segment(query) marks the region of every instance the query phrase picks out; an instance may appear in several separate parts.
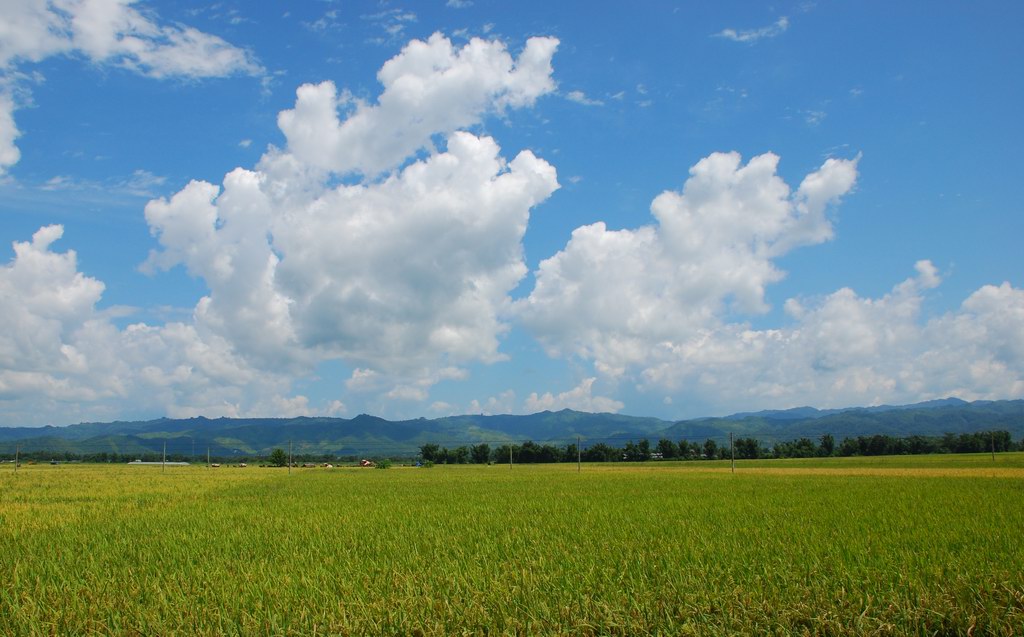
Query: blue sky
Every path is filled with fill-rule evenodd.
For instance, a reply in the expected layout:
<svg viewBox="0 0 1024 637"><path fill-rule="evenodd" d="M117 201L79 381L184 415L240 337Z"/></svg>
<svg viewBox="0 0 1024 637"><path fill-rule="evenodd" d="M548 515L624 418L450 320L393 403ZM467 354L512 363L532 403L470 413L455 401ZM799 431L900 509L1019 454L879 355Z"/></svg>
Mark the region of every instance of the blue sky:
<svg viewBox="0 0 1024 637"><path fill-rule="evenodd" d="M0 426L163 416L379 415L392 418L471 413L519 413L565 408L681 418L766 408L904 403L947 396L976 400L1024 396L1024 297L1020 243L1024 228L1015 160L1022 133L1022 9L1013 3L641 3L496 3L480 0L405 4L385 2L216 3L15 0L0 30L0 299L7 326L0 335Z"/></svg>

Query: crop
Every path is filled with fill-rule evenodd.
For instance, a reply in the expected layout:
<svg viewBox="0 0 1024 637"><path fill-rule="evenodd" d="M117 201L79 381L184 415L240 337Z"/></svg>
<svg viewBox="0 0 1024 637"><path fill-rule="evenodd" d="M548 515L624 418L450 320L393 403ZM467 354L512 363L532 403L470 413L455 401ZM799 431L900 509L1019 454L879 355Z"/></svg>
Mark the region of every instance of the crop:
<svg viewBox="0 0 1024 637"><path fill-rule="evenodd" d="M352 469L207 469L203 467L37 466L0 474L0 633L19 634L562 634L585 635L685 634L1020 634L1024 628L1024 556L1019 539L1024 523L1022 454L1001 454L994 465L988 456L831 462L827 460L738 463L735 475L723 463L660 463L597 465L491 466L439 466L430 471L398 467L386 472Z"/></svg>

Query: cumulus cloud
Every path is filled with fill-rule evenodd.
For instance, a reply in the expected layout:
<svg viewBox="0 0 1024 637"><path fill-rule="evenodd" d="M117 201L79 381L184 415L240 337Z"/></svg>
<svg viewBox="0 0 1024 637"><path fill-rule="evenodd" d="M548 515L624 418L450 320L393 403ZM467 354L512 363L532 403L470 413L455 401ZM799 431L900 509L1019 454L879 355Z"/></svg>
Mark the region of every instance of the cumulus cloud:
<svg viewBox="0 0 1024 637"><path fill-rule="evenodd" d="M225 178L223 189L196 181L169 199L152 201L145 215L164 250L151 254L149 265L165 269L180 263L205 280L211 291L196 307L196 321L231 340L243 353L264 366L302 364L325 358L341 358L357 366L401 375L447 362L499 361L498 338L507 328L499 317L508 303L508 294L526 273L521 244L530 210L558 187L554 168L528 151L505 163L494 140L460 132L450 136L447 151L413 163L384 182L327 188L294 196L289 190L302 176L274 172L293 160L279 155L265 161L264 171L235 170Z"/></svg>
<svg viewBox="0 0 1024 637"><path fill-rule="evenodd" d="M524 403L525 410L529 413L534 413L546 410L551 411L556 411L564 409L595 413L616 413L625 406L622 402L606 397L592 395L592 389L596 378L592 377L584 379L576 388L554 395L548 392L540 396L536 393L531 393Z"/></svg>
<svg viewBox="0 0 1024 637"><path fill-rule="evenodd" d="M552 356L581 358L610 380L635 382L637 390L675 397L674 404L699 404L711 412L811 404L825 407L908 402L953 395L967 399L1016 397L1024 391L1024 293L1008 284L983 287L971 295L958 310L931 319L920 315L928 291L942 284L938 269L927 259L915 263L915 274L878 299L861 297L846 287L820 299L788 299L784 305L789 324L775 329L753 329L739 317L766 312L765 288L783 276L774 260L794 249L830 240L834 230L826 212L855 186L858 160L829 159L793 190L776 175L778 158L767 153L742 164L737 154L716 153L695 164L681 192L662 192L651 205L657 225L613 231L598 223L576 229L565 249L540 264L532 293L514 305L519 319L535 333ZM548 395L528 402L532 408L559 401Z"/></svg>
<svg viewBox="0 0 1024 637"><path fill-rule="evenodd" d="M753 44L762 39L776 37L787 31L789 24L788 17L782 16L775 23L761 28L746 30L738 30L731 28L727 28L713 35L736 42L741 42Z"/></svg>
<svg viewBox="0 0 1024 637"><path fill-rule="evenodd" d="M884 403L897 404L954 395L968 400L1004 398L1024 393L1024 350L1018 337L1024 328L1024 292L1009 285L985 286L970 295L957 310L924 321L920 313L926 291L940 284L933 264L923 260L916 265L917 274L896 286L888 295L875 299L861 297L845 287L810 305L791 299L785 306L794 324L775 330L752 330L741 324L724 324L705 331L684 342L663 344L642 372L643 385L677 391L725 410L814 404L826 407Z"/></svg>
<svg viewBox="0 0 1024 637"><path fill-rule="evenodd" d="M477 124L485 114L532 105L538 97L554 90L551 61L559 40L546 37L531 37L515 61L500 41L475 38L461 48L454 47L450 40L436 32L427 41L413 40L396 56L384 64L377 76L384 88L376 104L356 102L344 91L340 96L333 82L303 85L299 88L295 108L280 113L278 123L288 142L288 148L299 161L321 169L340 173L357 172L371 176L395 166L417 151L430 145L431 135L446 134Z"/></svg>
<svg viewBox="0 0 1024 637"><path fill-rule="evenodd" d="M222 187L194 181L172 197L150 202L145 215L162 249L152 253L146 265L150 271L183 265L211 289L194 310L197 324L232 343L239 353L256 366L300 370L326 359L342 359L357 369L346 385L352 391L379 391L396 400L426 400L428 388L468 361L500 361L499 338L509 328L501 317L510 304L509 294L526 273L521 246L530 211L559 187L554 167L527 150L506 161L494 139L455 129L474 123L487 112L530 104L540 93L554 88L549 76L554 40L531 38L515 63L500 43L474 40L458 50L437 34L427 42L413 42L385 64L380 74L385 88L378 105L359 107L340 120L333 85L305 85L299 89L296 106L278 118L290 145L284 150L271 149L253 170L237 169L226 176ZM410 157L435 135L447 133L445 146L417 159ZM331 174L365 174L357 183L337 185ZM385 180L368 177L382 167L393 170Z"/></svg>
<svg viewBox="0 0 1024 637"><path fill-rule="evenodd" d="M18 393L18 400L53 395L58 389L98 404L113 404L135 391L170 414L240 415L258 410L294 414L314 411L304 397L289 395L289 378L308 373L324 360L340 359L356 370L345 386L352 392L372 392L381 400L424 401L434 383L466 378L465 363L500 361L499 339L507 330L509 294L527 272L521 246L531 209L559 187L554 167L527 150L507 160L494 139L460 130L488 114L526 106L553 89L549 62L557 40L532 38L514 62L501 43L474 40L457 50L441 35L424 42L413 42L381 69L384 92L378 104L324 115L301 108L312 85L300 88L296 107L280 119L290 144L284 149L271 148L253 169L236 168L218 185L195 180L170 197L149 201L144 215L159 245L142 266L150 274L181 265L207 285L208 293L196 303L190 323L136 324L120 330L96 307L103 284L74 271L74 255L48 252L59 231L45 230L20 251L11 271L40 256L62 265L61 275L78 295L63 291L54 297L65 302L82 297L69 326L37 313L24 320L26 331L10 338L9 351L26 341L43 343L51 349L35 355L48 361L30 378L7 374L3 391ZM369 161L320 163L296 129L327 139L335 128L348 141L361 137ZM42 289L62 290L58 281L8 295L5 306L33 308L31 297L45 298ZM389 169L388 178L356 177L370 165ZM28 360L11 360L5 369L29 371ZM154 181L152 176L141 172L133 177L138 187ZM42 325L49 331L34 341L24 336ZM82 374L57 373L57 363ZM379 149L375 138L395 137ZM345 407L338 401L328 407L339 412Z"/></svg>
<svg viewBox="0 0 1024 637"><path fill-rule="evenodd" d="M80 419L123 416L125 406L141 410L153 410L173 416L214 415L239 415L283 409L294 414L303 411L305 398L292 396L290 406L281 402L289 383L275 373L255 370L232 352L230 343L189 324L173 323L158 327L135 323L121 330L112 323L113 313L97 309L105 284L78 271L75 251L55 252L51 245L63 236L62 226L46 226L37 231L29 242L15 242L12 262L0 268L0 309L5 317L5 328L0 335L0 392L5 424L42 424L76 417Z"/></svg>
<svg viewBox="0 0 1024 637"><path fill-rule="evenodd" d="M238 73L260 76L264 71L252 54L217 37L185 25L161 23L149 13L134 9L135 0L12 0L4 3L4 18L0 23L0 150L0 175L21 157L13 141L20 135L12 116L18 105L13 99L11 88L17 81L17 65L26 62L37 62L55 55L79 55L94 64L119 66L153 78L180 77L195 78L222 77Z"/></svg>
<svg viewBox="0 0 1024 637"><path fill-rule="evenodd" d="M794 193L776 173L778 157L769 153L753 158L745 166L737 153L715 153L695 164L682 192L667 191L658 196L650 206L658 225L612 231L600 222L576 229L565 249L540 263L534 288L528 297L516 302L517 316L537 335L551 355L574 355L593 360L602 373L617 377L631 365L643 363L661 343L683 340L716 323L725 310L760 313L768 309L764 299L765 287L783 276L772 260L798 246L819 243L832 237L832 227L825 210L854 186L857 161L831 159L805 178Z"/></svg>

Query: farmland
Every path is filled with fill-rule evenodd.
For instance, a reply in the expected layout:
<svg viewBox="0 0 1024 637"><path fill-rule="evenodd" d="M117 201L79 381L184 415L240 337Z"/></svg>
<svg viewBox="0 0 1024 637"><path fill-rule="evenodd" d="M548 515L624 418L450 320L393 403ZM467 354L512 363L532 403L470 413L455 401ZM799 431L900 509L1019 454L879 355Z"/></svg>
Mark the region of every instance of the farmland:
<svg viewBox="0 0 1024 637"><path fill-rule="evenodd" d="M1024 629L1024 555L1019 534L1024 525L1024 454L974 455L738 462L735 475L720 462L590 465L486 466L439 466L429 469L286 469L83 465L0 467L0 632L12 634L128 633L149 634L708 634L736 633L887 634L1020 634Z"/></svg>

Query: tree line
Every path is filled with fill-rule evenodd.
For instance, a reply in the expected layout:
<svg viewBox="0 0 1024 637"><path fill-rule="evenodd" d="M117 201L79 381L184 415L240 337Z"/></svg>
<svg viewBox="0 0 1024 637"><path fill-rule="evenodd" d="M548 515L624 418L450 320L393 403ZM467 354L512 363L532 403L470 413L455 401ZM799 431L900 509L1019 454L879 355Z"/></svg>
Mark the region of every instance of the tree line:
<svg viewBox="0 0 1024 637"><path fill-rule="evenodd" d="M654 460L724 460L734 456L738 459L827 457L834 456L863 456L1024 451L1024 439L1015 443L1008 431L1001 430L936 436L913 435L904 437L881 434L846 437L838 444L830 433L814 439L805 437L769 444L753 436L735 438L731 450L728 441L710 439L700 442L662 438L653 444L648 439L630 440L620 447L603 442L592 443L578 451L575 443L559 445L529 441L491 446L487 442L450 448L431 443L419 446L418 459L437 464L481 464L510 462L526 463L585 462L638 462ZM164 459L160 452L126 453L109 452L77 453L68 451L24 450L20 453L21 460L103 463L123 463L139 459L152 462ZM294 462L356 462L362 457L408 459L414 454L408 452L393 453L349 454L295 453ZM267 456L250 454L226 456L214 454L209 458L214 462L265 461ZM167 452L166 461L205 461L205 454L190 455ZM14 458L14 448L0 452L0 460L8 461Z"/></svg>
<svg viewBox="0 0 1024 637"><path fill-rule="evenodd" d="M732 446L709 438L702 443L687 440L673 441L664 437L653 444L647 439L631 440L619 447L599 442L578 450L575 442L561 446L548 443L542 444L530 441L519 444L503 444L492 448L489 444L464 445L450 449L431 442L420 446L420 457L425 463L446 464L531 463L576 462L578 458L585 462L637 462L655 460L723 460L727 459L800 458L843 456L861 456L1024 451L1024 440L1014 444L1009 431L985 431L965 434L948 433L941 436L927 436L917 435L902 437L880 434L844 438L838 445L831 434L824 434L816 440L805 437L768 444L754 437L741 437L734 440Z"/></svg>

